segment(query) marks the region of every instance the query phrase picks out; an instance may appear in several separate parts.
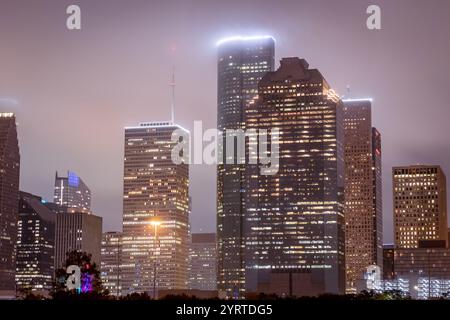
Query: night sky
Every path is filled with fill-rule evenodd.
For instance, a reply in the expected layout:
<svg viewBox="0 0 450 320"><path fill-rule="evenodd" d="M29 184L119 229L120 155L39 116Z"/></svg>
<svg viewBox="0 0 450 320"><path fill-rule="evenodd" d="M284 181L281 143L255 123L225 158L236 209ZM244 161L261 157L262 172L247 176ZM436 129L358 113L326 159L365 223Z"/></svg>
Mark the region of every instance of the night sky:
<svg viewBox="0 0 450 320"><path fill-rule="evenodd" d="M349 84L352 98L373 97L373 123L382 133L383 168L384 238L386 242L392 242L392 205L391 166L423 163L440 165L450 178L450 0L420 1L335 0L325 1L225 1L71 0L0 0L0 111L14 111L17 115L21 156L21 189L52 199L55 170L65 173L69 169L78 173L93 191L93 212L104 217L104 231L121 230L124 127L146 121L168 120L170 116L170 81L173 64L176 71L176 122L192 131L194 120L203 120L203 128L214 128L216 124L216 41L226 36L239 35L270 34L276 38L276 60L288 56L298 56L306 59L312 68L318 68L339 94L344 95ZM215 167L195 165L191 167L192 231L215 231ZM72 32L66 28L66 6L77 3L82 9L82 30ZM366 9L369 4L378 4L381 8L382 30L367 30L366 25Z"/></svg>

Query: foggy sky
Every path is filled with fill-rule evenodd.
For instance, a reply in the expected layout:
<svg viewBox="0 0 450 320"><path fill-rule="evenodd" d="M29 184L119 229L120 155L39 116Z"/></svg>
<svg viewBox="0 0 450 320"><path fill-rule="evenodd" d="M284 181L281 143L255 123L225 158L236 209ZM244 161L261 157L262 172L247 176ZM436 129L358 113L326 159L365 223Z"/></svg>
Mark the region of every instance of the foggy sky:
<svg viewBox="0 0 450 320"><path fill-rule="evenodd" d="M373 123L382 133L383 171L384 240L392 243L392 205L391 166L422 163L441 165L445 173L450 177L450 1L379 1L375 0L315 1L205 1L55 0L0 0L0 110L17 112L21 159L20 189L52 199L55 170L65 173L69 169L78 173L93 192L93 211L104 218L104 231L121 230L124 127L146 121L168 120L170 116L170 80L173 64L176 69L176 122L192 131L194 120L202 120L205 129L216 127L216 41L226 36L237 35L270 34L276 38L276 60L286 56L298 56L306 59L312 68L318 68L332 86L342 95L350 84L352 97L373 97ZM195 165L191 169L192 222L193 231L215 231L215 167ZM66 30L66 6L77 3L82 9L82 31ZM372 32L366 28L366 9L369 4L379 4L382 11L382 30ZM8 97L19 103L1 100Z"/></svg>

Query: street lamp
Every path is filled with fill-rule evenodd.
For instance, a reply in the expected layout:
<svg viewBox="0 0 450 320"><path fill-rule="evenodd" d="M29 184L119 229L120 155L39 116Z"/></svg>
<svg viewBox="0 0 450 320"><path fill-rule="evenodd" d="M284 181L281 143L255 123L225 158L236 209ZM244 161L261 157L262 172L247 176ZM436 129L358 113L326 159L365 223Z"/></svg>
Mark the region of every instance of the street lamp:
<svg viewBox="0 0 450 320"><path fill-rule="evenodd" d="M156 273L157 269L156 254L156 249L154 252L155 257L154 262L153 283L153 298L156 299ZM158 251L160 250L158 241L157 236L157 229L161 224L161 222L159 221L151 221L150 224L151 225L154 227L154 233L155 243L158 243Z"/></svg>

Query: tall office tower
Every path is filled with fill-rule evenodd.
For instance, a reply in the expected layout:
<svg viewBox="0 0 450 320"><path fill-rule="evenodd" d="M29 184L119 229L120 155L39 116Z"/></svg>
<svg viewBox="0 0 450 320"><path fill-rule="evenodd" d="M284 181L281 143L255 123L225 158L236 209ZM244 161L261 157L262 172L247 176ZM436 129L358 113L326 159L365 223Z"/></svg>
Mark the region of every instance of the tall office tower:
<svg viewBox="0 0 450 320"><path fill-rule="evenodd" d="M393 194L394 224L395 242L396 248L417 248L420 240L444 240L448 243L446 188L446 177L440 166L426 165L393 167Z"/></svg>
<svg viewBox="0 0 450 320"><path fill-rule="evenodd" d="M15 118L14 113L0 113L0 296L9 297L15 297L15 265L17 232L18 210L19 184L20 158Z"/></svg>
<svg viewBox="0 0 450 320"><path fill-rule="evenodd" d="M189 270L189 282L188 289L205 290L217 290L217 258L216 237L216 233L193 233L190 248L190 255L189 259L190 263Z"/></svg>
<svg viewBox="0 0 450 320"><path fill-rule="evenodd" d="M36 294L48 295L49 291L51 290L54 277L55 221L56 223L56 215L43 204L42 198L25 192L20 191L17 247L16 272L15 276L18 294L22 291L30 291Z"/></svg>
<svg viewBox="0 0 450 320"><path fill-rule="evenodd" d="M63 266L67 257L67 253L76 250L80 252L85 252L92 255L91 261L100 267L101 259L102 224L102 218L93 214L81 212L56 213L55 251L55 270Z"/></svg>
<svg viewBox="0 0 450 320"><path fill-rule="evenodd" d="M246 214L246 279L248 291L274 293L281 295L315 295L323 293L343 293L345 288L344 253L344 165L342 103L325 79L317 69L310 69L305 59L293 58L283 58L277 71L266 74L259 83L259 98L246 110L246 129L267 130L279 129L279 165L275 174L265 175L259 170L266 165L247 165ZM257 155L249 153L250 161Z"/></svg>
<svg viewBox="0 0 450 320"><path fill-rule="evenodd" d="M269 36L261 37L237 37L225 39L218 43L218 112L217 125L220 131L245 129L244 112L248 104L258 93L257 89L259 80L268 72L274 70L275 40ZM221 296L225 296L229 298L242 298L245 292L244 239L242 227L244 219L245 190L244 175L245 165L229 164L223 165L219 164L217 168L217 230L218 252L218 288ZM226 151L224 147L224 156Z"/></svg>
<svg viewBox="0 0 450 320"><path fill-rule="evenodd" d="M105 232L102 237L101 256L101 278L103 286L105 289L109 290L110 294L116 296L121 296L121 272L120 268L121 264L122 242L122 232Z"/></svg>
<svg viewBox="0 0 450 320"><path fill-rule="evenodd" d="M175 130L181 130L188 134L182 127L171 122L142 123L138 126L125 128L124 187L123 201L122 276L122 294L126 295L134 292L147 292L154 296L158 296L158 290L187 289L188 275L188 261L189 245L188 241L189 183L189 168L187 163L175 164L171 158L171 153L176 143L172 139L172 135Z"/></svg>
<svg viewBox="0 0 450 320"><path fill-rule="evenodd" d="M383 267L382 250L382 221L381 158L381 136L376 129L372 128L371 99L349 99L344 101L344 128L345 144L344 148L345 160L345 225L346 289L346 293L356 293L356 281L362 278L369 265L377 265L381 268Z"/></svg>
<svg viewBox="0 0 450 320"><path fill-rule="evenodd" d="M75 172L68 171L67 177L58 176L58 172L56 172L55 178L54 201L58 205L67 207L71 212L90 212L91 208L91 191L79 176Z"/></svg>

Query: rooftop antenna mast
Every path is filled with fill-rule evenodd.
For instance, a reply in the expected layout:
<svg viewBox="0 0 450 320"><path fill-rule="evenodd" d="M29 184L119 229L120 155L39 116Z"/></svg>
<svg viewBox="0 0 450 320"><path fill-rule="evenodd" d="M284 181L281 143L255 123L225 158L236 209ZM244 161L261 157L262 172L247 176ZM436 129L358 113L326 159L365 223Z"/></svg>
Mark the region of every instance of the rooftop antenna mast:
<svg viewBox="0 0 450 320"><path fill-rule="evenodd" d="M171 121L173 125L175 122L175 78L175 67L173 64L172 69L172 76L170 84L171 90ZM174 44L171 49L172 57L173 58L174 58L176 49L176 47Z"/></svg>
<svg viewBox="0 0 450 320"><path fill-rule="evenodd" d="M174 116L175 108L175 68L173 65L172 72L172 77L170 85L171 87L171 120L172 124L174 123L175 119L174 120L175 114Z"/></svg>

